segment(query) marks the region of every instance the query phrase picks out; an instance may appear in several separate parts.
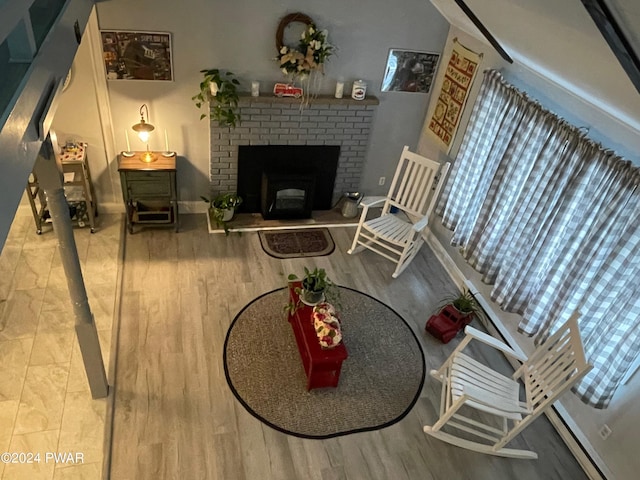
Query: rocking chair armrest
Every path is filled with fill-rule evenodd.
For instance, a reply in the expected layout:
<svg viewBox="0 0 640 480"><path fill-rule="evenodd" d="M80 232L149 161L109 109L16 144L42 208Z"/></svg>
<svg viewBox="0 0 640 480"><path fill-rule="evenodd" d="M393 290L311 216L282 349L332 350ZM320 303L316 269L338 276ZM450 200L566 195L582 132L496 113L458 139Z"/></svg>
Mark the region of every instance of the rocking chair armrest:
<svg viewBox="0 0 640 480"><path fill-rule="evenodd" d="M527 361L527 357L515 351L503 342L489 335L470 326L465 326L465 334L476 340L478 340L496 349L501 351L505 354L510 356L523 362Z"/></svg>
<svg viewBox="0 0 640 480"><path fill-rule="evenodd" d="M365 196L360 203L363 207L367 208L383 202L387 200L387 197L381 196Z"/></svg>
<svg viewBox="0 0 640 480"><path fill-rule="evenodd" d="M364 197L360 203L362 207L362 212L360 217L361 221L367 220L368 211L370 207L377 205L384 202L388 199L386 197L378 196L370 196L368 197Z"/></svg>
<svg viewBox="0 0 640 480"><path fill-rule="evenodd" d="M428 215L425 215L413 225L412 229L418 233L422 231L428 225L429 217Z"/></svg>

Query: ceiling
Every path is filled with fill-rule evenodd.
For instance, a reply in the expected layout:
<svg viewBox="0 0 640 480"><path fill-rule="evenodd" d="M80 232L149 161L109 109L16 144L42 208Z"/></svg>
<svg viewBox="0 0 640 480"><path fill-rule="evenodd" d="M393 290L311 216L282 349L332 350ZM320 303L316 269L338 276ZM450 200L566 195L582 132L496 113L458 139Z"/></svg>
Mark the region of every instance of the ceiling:
<svg viewBox="0 0 640 480"><path fill-rule="evenodd" d="M604 110L616 118L640 131L640 93L621 64L585 6L589 4L597 4L598 0L465 0L464 2L517 64L523 65L549 79ZM605 1L635 53L636 57L640 56L640 0L601 0ZM450 23L488 44L484 36L473 24L454 0L430 0Z"/></svg>
<svg viewBox="0 0 640 480"><path fill-rule="evenodd" d="M637 56L640 56L640 2L637 0L604 0L608 6L635 52Z"/></svg>

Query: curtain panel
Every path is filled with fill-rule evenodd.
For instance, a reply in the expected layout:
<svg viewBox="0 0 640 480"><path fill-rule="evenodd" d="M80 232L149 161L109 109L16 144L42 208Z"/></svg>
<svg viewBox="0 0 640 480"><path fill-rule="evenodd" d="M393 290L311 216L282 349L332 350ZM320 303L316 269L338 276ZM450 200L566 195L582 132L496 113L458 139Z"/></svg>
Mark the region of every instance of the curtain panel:
<svg viewBox="0 0 640 480"><path fill-rule="evenodd" d="M587 356L594 367L574 390L583 401L598 408L606 408L624 375L640 351L640 190L640 169L586 137L585 133L561 119L506 82L498 71L487 71L459 152L436 209L446 227L453 231L452 244L461 247L462 255L481 274L484 282L493 285L491 297L502 309L522 315L519 330L541 342L576 310L581 312L580 326Z"/></svg>

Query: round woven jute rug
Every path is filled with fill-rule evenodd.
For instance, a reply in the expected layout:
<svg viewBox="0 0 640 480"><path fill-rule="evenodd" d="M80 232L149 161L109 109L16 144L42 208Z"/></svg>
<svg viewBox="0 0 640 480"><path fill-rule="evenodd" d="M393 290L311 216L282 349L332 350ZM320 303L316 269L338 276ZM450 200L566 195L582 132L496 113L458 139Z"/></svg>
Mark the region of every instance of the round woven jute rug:
<svg viewBox="0 0 640 480"><path fill-rule="evenodd" d="M338 387L306 390L306 378L292 329L283 308L288 302L288 289L284 288L264 294L245 306L235 318L228 330L224 346L224 368L228 384L237 399L251 414L274 429L299 437L320 439L383 428L399 421L409 412L419 397L425 378L425 365L423 352L413 330L394 310L371 296L345 287L339 287L341 302L341 318L344 344L348 351L348 358L344 361Z"/></svg>

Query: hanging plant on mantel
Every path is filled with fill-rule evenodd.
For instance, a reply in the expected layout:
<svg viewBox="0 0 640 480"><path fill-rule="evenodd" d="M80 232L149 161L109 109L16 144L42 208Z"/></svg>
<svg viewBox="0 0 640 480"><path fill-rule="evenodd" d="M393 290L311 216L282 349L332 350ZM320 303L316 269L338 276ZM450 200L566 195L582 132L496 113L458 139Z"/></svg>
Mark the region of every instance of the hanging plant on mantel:
<svg viewBox="0 0 640 480"><path fill-rule="evenodd" d="M224 73L218 69L205 69L200 71L203 75L203 79L199 85L199 93L191 97L197 108L206 108L211 119L217 121L220 126L224 126L235 127L240 121L240 115L237 110L239 98L237 87L240 83L232 72L228 71ZM200 117L201 120L207 116L204 112Z"/></svg>
<svg viewBox="0 0 640 480"><path fill-rule="evenodd" d="M276 34L276 46L278 50L278 55L275 59L278 63L283 74L289 77L291 83L298 79L305 87L306 102L309 98L311 84L313 78L314 90L318 88L318 78L314 75L318 72L324 75L324 64L332 54L335 47L327 42L328 30L320 30L309 16L299 12L289 14L281 19ZM286 27L295 22L303 23L307 26L301 34L297 47L288 46L284 44L284 34Z"/></svg>

